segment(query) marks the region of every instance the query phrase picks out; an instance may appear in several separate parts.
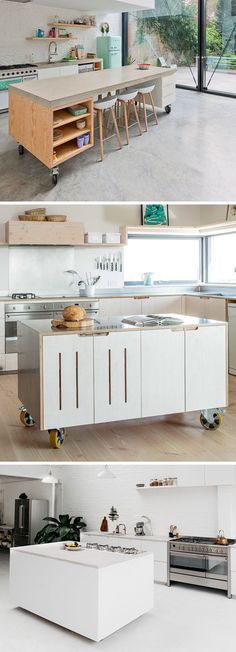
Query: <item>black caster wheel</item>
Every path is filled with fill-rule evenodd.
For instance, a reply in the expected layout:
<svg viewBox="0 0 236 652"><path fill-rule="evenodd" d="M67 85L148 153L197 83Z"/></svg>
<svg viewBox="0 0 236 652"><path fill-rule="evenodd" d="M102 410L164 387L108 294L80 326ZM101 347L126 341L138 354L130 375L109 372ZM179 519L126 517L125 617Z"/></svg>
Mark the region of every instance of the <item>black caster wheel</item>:
<svg viewBox="0 0 236 652"><path fill-rule="evenodd" d="M54 186L56 186L58 182L58 174L53 174L52 177L52 182Z"/></svg>
<svg viewBox="0 0 236 652"><path fill-rule="evenodd" d="M26 410L22 408L20 411L19 416L21 423L27 427L31 427L35 425L34 419L32 417Z"/></svg>
<svg viewBox="0 0 236 652"><path fill-rule="evenodd" d="M215 430L219 428L222 422L222 415L219 413L215 412L214 414L213 412L212 419L210 420L208 420L202 412L200 415L200 422L203 427L207 430Z"/></svg>
<svg viewBox="0 0 236 652"><path fill-rule="evenodd" d="M24 153L25 151L23 146L22 145L18 145L18 152L20 156L24 155Z"/></svg>
<svg viewBox="0 0 236 652"><path fill-rule="evenodd" d="M166 107L165 105L165 111L168 115L171 111L171 105L167 105Z"/></svg>
<svg viewBox="0 0 236 652"><path fill-rule="evenodd" d="M58 449L62 447L65 441L65 429L63 428L59 428L61 429L54 429L47 431L49 432L50 440L50 446L55 449Z"/></svg>

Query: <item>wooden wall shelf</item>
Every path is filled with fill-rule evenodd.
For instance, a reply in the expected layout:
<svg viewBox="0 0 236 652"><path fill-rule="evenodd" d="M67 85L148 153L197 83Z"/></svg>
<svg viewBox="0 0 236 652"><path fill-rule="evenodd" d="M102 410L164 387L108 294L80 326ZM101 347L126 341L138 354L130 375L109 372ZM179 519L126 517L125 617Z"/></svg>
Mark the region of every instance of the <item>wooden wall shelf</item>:
<svg viewBox="0 0 236 652"><path fill-rule="evenodd" d="M62 28L84 28L82 29L96 27L96 25L84 24L65 23L60 23L50 22L49 21L48 26Z"/></svg>
<svg viewBox="0 0 236 652"><path fill-rule="evenodd" d="M75 246L83 244L84 236L84 225L78 222L66 222L62 223L56 222L39 222L17 221L13 220L7 222L5 226L6 230L6 242L10 245L40 245L44 246L49 245L64 245Z"/></svg>
<svg viewBox="0 0 236 652"><path fill-rule="evenodd" d="M50 41L65 42L73 40L77 40L77 38L75 37L26 37L26 40L35 41Z"/></svg>

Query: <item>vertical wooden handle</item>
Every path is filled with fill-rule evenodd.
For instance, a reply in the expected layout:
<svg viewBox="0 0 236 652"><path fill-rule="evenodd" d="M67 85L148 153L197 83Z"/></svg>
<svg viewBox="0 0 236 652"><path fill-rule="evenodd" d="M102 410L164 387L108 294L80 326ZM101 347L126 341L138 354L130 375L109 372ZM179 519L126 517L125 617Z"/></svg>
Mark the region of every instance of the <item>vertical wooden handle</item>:
<svg viewBox="0 0 236 652"><path fill-rule="evenodd" d="M109 349L108 354L108 369L109 387L109 405L111 405L112 399L112 389L111 372L111 349Z"/></svg>
<svg viewBox="0 0 236 652"><path fill-rule="evenodd" d="M59 353L59 375L58 379L59 385L59 410L62 410L62 388L61 375L62 377L61 370L61 353Z"/></svg>
<svg viewBox="0 0 236 652"><path fill-rule="evenodd" d="M79 406L79 371L79 354L77 350L76 355L76 407L78 410Z"/></svg>
<svg viewBox="0 0 236 652"><path fill-rule="evenodd" d="M125 346L124 351L124 387L125 403L127 403L127 349Z"/></svg>

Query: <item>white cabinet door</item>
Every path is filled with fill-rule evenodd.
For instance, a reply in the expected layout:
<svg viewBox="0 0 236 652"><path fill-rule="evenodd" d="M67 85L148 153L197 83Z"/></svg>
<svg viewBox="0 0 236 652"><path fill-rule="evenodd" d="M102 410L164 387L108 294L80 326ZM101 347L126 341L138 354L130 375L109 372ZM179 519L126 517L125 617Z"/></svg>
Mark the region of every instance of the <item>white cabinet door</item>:
<svg viewBox="0 0 236 652"><path fill-rule="evenodd" d="M236 465L221 465L215 464L213 465L205 465L205 485L231 485L236 483Z"/></svg>
<svg viewBox="0 0 236 652"><path fill-rule="evenodd" d="M94 337L94 371L95 401L95 423L101 422L137 418L141 416L140 364L140 332L134 332L120 333L109 333L107 336L101 335Z"/></svg>
<svg viewBox="0 0 236 652"><path fill-rule="evenodd" d="M183 413L185 409L184 375L184 332L167 329L162 330L146 331L141 333L142 367L142 417L174 413Z"/></svg>
<svg viewBox="0 0 236 652"><path fill-rule="evenodd" d="M220 299L212 297L206 297L204 300L204 304L205 308L204 312L204 316L209 319L220 321L226 321L226 300L224 299Z"/></svg>
<svg viewBox="0 0 236 652"><path fill-rule="evenodd" d="M59 72L59 76L69 76L78 74L78 65L71 65L73 64L69 65L58 67Z"/></svg>
<svg viewBox="0 0 236 652"><path fill-rule="evenodd" d="M231 575L231 591L232 595L236 596L236 572L232 572Z"/></svg>
<svg viewBox="0 0 236 652"><path fill-rule="evenodd" d="M144 537L141 543L141 549L144 551L148 552L153 553L155 562L156 561L158 561L167 563L167 542L163 542L151 541L150 540L146 541Z"/></svg>
<svg viewBox="0 0 236 652"><path fill-rule="evenodd" d="M127 298L123 298L111 299L100 299L100 309L99 314L102 316L109 316L116 315L125 316L137 314L141 314L141 300L134 298Z"/></svg>
<svg viewBox="0 0 236 652"><path fill-rule="evenodd" d="M227 350L226 327L223 325L198 328L195 330L190 330L185 332L186 343L185 347L186 355L186 411L200 410L209 408L224 407L227 403Z"/></svg>
<svg viewBox="0 0 236 652"><path fill-rule="evenodd" d="M186 296L185 299L185 314L190 316L203 317L205 316L205 299L201 297L191 296Z"/></svg>
<svg viewBox="0 0 236 652"><path fill-rule="evenodd" d="M45 429L79 425L89 423L93 423L94 419L93 392L93 337L82 337L75 334L71 335L45 336L43 340L43 420Z"/></svg>
<svg viewBox="0 0 236 652"><path fill-rule="evenodd" d="M236 549L235 545L232 549L231 547L231 570L236 573ZM236 584L235 587L236 589ZM236 591L235 592L236 594Z"/></svg>
<svg viewBox="0 0 236 652"><path fill-rule="evenodd" d="M166 296L162 297L162 296L151 297L142 300L142 314L163 313L182 313L182 297L178 295L173 296Z"/></svg>
<svg viewBox="0 0 236 652"><path fill-rule="evenodd" d="M38 71L38 78L39 80L44 79L59 77L60 75L60 68L52 64L51 63L51 67L45 68L39 68Z"/></svg>
<svg viewBox="0 0 236 652"><path fill-rule="evenodd" d="M154 560L154 581L156 582L167 583L167 563L157 561L156 563Z"/></svg>

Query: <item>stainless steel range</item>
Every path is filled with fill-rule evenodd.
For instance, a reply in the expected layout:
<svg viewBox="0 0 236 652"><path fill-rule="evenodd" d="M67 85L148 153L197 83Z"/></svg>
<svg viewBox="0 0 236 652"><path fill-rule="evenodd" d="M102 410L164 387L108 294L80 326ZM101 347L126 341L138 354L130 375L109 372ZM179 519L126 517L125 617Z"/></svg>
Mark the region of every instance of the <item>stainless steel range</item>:
<svg viewBox="0 0 236 652"><path fill-rule="evenodd" d="M37 79L38 75L38 70L36 64L32 64L26 63L27 64L22 64L0 65L0 112L6 111L8 108L8 87L12 84L24 82L28 80L32 81L33 79Z"/></svg>
<svg viewBox="0 0 236 652"><path fill-rule="evenodd" d="M19 293L12 295L13 302L5 304L5 353L18 353L17 325L17 321L26 320L57 319L62 319L64 308L72 304L83 306L88 316L95 319L99 313L99 300L94 300L90 301L76 300L52 302L41 299L38 297L31 293ZM23 303L28 299L36 299L38 301Z"/></svg>
<svg viewBox="0 0 236 652"><path fill-rule="evenodd" d="M202 586L219 589L227 592L228 598L231 598L231 587L230 566L231 559L230 550L230 546L236 543L234 539L228 539L228 545L218 545L215 538L195 537L181 537L177 540L171 540L168 545L169 549L168 562L168 586L173 582L178 582Z"/></svg>
<svg viewBox="0 0 236 652"><path fill-rule="evenodd" d="M135 555L140 554L144 551L139 550L134 547L130 547L114 546L106 544L100 544L91 542L90 544L90 542L86 544L86 548L89 549L93 549L97 550L104 551L119 553L129 555Z"/></svg>

